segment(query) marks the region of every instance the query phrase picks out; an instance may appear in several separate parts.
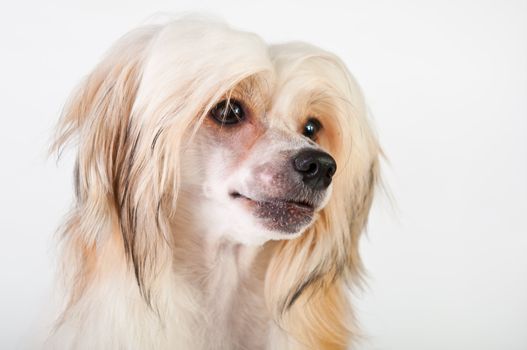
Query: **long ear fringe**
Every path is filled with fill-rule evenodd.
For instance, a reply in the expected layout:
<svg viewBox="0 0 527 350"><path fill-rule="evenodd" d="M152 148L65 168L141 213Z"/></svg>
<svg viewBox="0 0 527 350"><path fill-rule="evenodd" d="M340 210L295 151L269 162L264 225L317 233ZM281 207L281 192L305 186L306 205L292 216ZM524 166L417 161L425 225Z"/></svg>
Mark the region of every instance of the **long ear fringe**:
<svg viewBox="0 0 527 350"><path fill-rule="evenodd" d="M354 327L355 321L345 289L342 285L342 280L329 275L310 285L298 298L296 304L283 316L280 324L293 338L291 349L347 349L350 344L350 339L357 340L360 336L359 330Z"/></svg>
<svg viewBox="0 0 527 350"><path fill-rule="evenodd" d="M116 224L123 215L123 208L118 194L130 162L130 155L134 153L131 144L131 112L141 75L141 62L144 56L144 51L150 40L157 31L158 27L145 27L132 32L121 38L91 74L78 87L64 109L51 150L60 157L62 150L71 142L75 140L77 144L77 157L74 174L75 194L75 204L60 231L63 276L69 293L66 310L78 300L86 290L89 280L95 278L96 256L100 254L100 249L117 230Z"/></svg>
<svg viewBox="0 0 527 350"><path fill-rule="evenodd" d="M279 64L283 57L294 61L290 69L304 72L317 71L317 76L328 77L328 86L332 91L335 115L343 136L339 148L335 150L340 169L334 178L333 189L334 193L312 228L296 239L277 243L275 254L271 257L265 283L266 302L276 323L298 341L300 348L329 349L345 348L352 338L356 340L359 336L348 300L347 287L361 286L362 280L362 264L358 250L360 233L365 227L375 188L378 182L378 158L381 152L374 134L367 121L365 104L360 89L341 61L329 53L321 52L313 54L317 49L308 45L300 44L291 48L278 46L273 49L274 59Z"/></svg>

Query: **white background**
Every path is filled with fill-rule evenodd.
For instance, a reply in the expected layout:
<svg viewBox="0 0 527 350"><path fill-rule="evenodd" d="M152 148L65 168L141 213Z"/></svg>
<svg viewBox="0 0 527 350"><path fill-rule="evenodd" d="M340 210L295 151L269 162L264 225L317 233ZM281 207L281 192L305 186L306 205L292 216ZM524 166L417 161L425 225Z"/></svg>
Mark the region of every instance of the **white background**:
<svg viewBox="0 0 527 350"><path fill-rule="evenodd" d="M358 349L413 350L434 349L527 350L527 1L328 1L308 2L264 1L252 3L245 1L92 1L76 4L49 0L0 4L0 349L19 347L30 334L42 308L47 305L53 273L54 256L52 235L72 200L72 161L68 158L57 167L53 159L46 159L46 149L62 106L73 86L90 70L115 39L156 12L206 11L225 19L238 28L255 32L270 42L305 40L339 54L364 88L388 162L384 167L385 180L393 197L393 204L381 193L372 212L368 233L362 244L362 253L369 272L369 287L354 296L358 316L368 336Z"/></svg>

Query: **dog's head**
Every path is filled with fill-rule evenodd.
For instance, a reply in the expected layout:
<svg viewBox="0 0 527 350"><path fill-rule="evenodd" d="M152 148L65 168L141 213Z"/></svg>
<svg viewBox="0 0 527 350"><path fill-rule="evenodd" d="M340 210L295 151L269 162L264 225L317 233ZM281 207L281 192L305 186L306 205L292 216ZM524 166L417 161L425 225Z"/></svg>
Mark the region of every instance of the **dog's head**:
<svg viewBox="0 0 527 350"><path fill-rule="evenodd" d="M361 267L357 249L358 236L365 223L377 174L378 144L368 124L360 90L341 61L332 54L306 44L295 43L269 47L254 35L233 30L223 25L184 19L167 25L139 29L121 39L75 94L64 114L57 143L58 148L75 134L78 138L79 148L76 170L77 211L82 211L74 225L85 246L94 247L110 237L108 232L118 230L141 287L146 291L156 275L156 266L170 258L170 244L178 235L173 228L188 225L190 230L250 245L278 241L266 272L266 296L272 313L281 316L307 290L323 290L334 281L357 273Z"/></svg>

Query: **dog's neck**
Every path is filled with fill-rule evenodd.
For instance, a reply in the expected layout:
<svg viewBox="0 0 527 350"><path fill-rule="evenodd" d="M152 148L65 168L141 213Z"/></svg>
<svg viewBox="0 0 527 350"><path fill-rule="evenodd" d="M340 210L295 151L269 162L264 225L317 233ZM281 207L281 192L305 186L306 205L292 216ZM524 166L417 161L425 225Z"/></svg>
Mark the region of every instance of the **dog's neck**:
<svg viewBox="0 0 527 350"><path fill-rule="evenodd" d="M226 344L234 342L243 348L261 348L266 341L266 334L264 330L269 328L270 319L266 310L264 298L264 280L269 254L272 249L272 244L260 246L246 246L230 240L223 235L210 234L209 230L200 230L200 224L187 222L178 224L174 228L173 268L174 273L182 277L199 292L196 298L203 312L204 322L207 326L207 333L218 341Z"/></svg>

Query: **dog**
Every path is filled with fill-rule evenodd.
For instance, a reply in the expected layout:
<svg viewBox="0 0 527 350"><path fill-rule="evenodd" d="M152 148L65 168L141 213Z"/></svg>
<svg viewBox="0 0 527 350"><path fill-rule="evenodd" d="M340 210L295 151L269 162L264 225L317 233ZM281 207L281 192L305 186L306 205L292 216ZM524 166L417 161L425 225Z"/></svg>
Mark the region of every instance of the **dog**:
<svg viewBox="0 0 527 350"><path fill-rule="evenodd" d="M379 176L380 147L369 120L361 90L341 60L333 54L305 43L267 45L259 37L207 19L185 18L158 25L148 25L134 30L120 39L73 93L62 114L52 149L59 153L71 142L77 147L74 175L75 202L60 232L60 276L64 287L63 304L47 344L50 348L67 349L345 349L360 336L349 301L348 288L360 282L362 266L358 250L359 235L365 226Z"/></svg>

